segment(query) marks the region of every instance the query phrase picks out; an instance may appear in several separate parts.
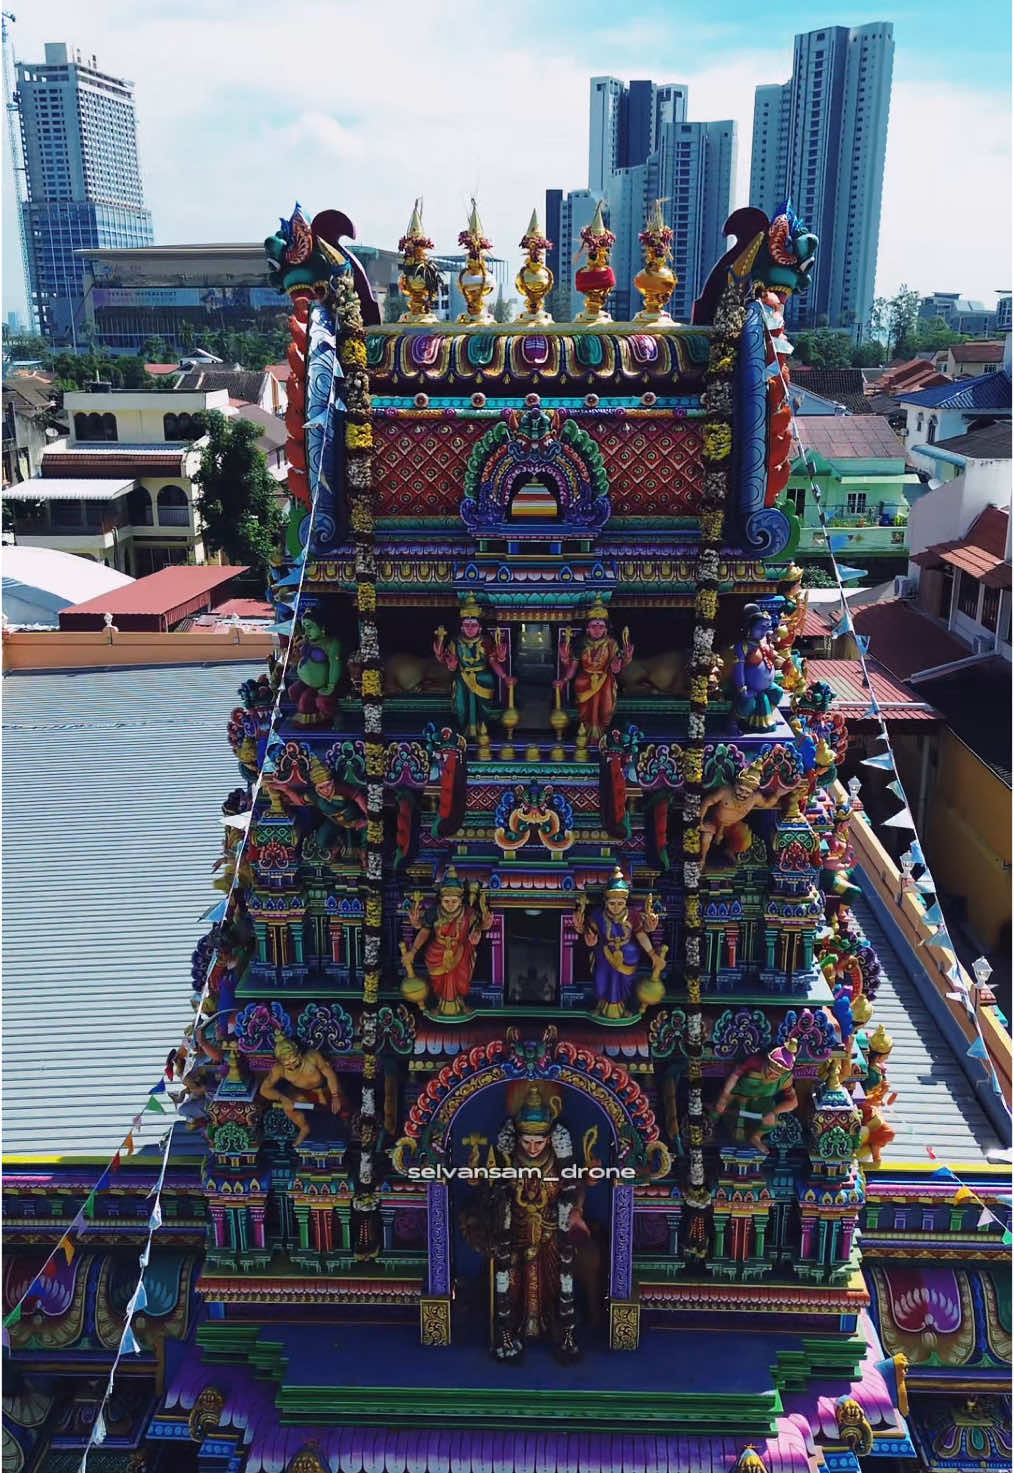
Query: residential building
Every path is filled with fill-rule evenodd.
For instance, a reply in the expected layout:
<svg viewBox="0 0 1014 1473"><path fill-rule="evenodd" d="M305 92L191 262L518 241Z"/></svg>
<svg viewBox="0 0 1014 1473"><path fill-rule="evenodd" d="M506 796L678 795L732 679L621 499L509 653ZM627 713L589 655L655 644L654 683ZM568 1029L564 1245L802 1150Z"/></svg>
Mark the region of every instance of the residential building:
<svg viewBox="0 0 1014 1473"><path fill-rule="evenodd" d="M918 816L927 858L977 948L1009 960L1011 912L1011 863L1011 427L1008 420L931 446L937 470L929 490L913 503L909 520L910 578L901 588L906 594L854 610L854 629L870 641L870 652L943 715L945 723L917 783L925 798Z"/></svg>
<svg viewBox="0 0 1014 1473"><path fill-rule="evenodd" d="M955 332L973 335L983 335L998 330L997 309L989 309L981 300L966 298L957 293L936 292L921 300L918 315L923 322L940 319Z"/></svg>
<svg viewBox="0 0 1014 1473"><path fill-rule="evenodd" d="M76 392L64 394L64 409L71 427L68 438L49 447L42 456L40 475L4 492L18 545L48 547L89 557L137 578L170 564L209 561L203 539L203 526L196 504L195 478L199 469L206 414L213 410L235 415L227 389L190 392Z"/></svg>
<svg viewBox="0 0 1014 1473"><path fill-rule="evenodd" d="M287 374L283 377L270 365L262 370L249 370L238 367L228 368L221 366L208 368L196 366L179 368L168 380L167 386L175 391L192 392L211 392L224 389L228 392L230 403L255 405L270 415L283 416L287 406Z"/></svg>
<svg viewBox="0 0 1014 1473"><path fill-rule="evenodd" d="M1003 367L1004 344L1002 340L957 343L941 350L934 355L933 362L938 371L955 380L981 377L986 374L999 371Z"/></svg>
<svg viewBox="0 0 1014 1473"><path fill-rule="evenodd" d="M918 484L918 478L907 466L904 445L884 418L876 415L850 416L814 416L803 414L796 418L800 438L822 498L819 509L812 494L810 472L801 457L794 463L786 495L801 524L797 556L826 556L827 550L818 510L822 509L830 527L849 539L839 552L843 561L901 559L897 571L903 572L907 561L906 525L909 513L908 496Z"/></svg>
<svg viewBox="0 0 1014 1473"><path fill-rule="evenodd" d="M904 435L911 463L918 469L934 474L938 461L931 449L935 444L995 422L1011 421L1011 379L1008 371L986 373L980 377L899 394L900 403L906 417Z"/></svg>
<svg viewBox="0 0 1014 1473"><path fill-rule="evenodd" d="M679 281L668 308L675 319L688 321L694 301L714 263L727 247L722 227L731 212L737 141L735 122L687 122L688 88L683 84L634 81L626 84L614 77L591 78L589 145L589 190L570 194L579 214L569 214L561 191L546 191L547 233L556 241L551 225L557 225L560 241L547 260L557 276L569 278L555 298L559 319L573 318L584 302L571 285L581 226L588 223L600 198L606 201L609 227L617 237L611 260L618 282L608 307L616 321L628 321L643 305L632 283L644 260L637 238L654 200L660 198L666 223L673 229L674 268Z"/></svg>
<svg viewBox="0 0 1014 1473"><path fill-rule="evenodd" d="M34 374L14 373L4 379L2 393L3 419L3 486L14 485L38 474L45 447L59 435L56 429L56 395L49 381Z"/></svg>
<svg viewBox="0 0 1014 1473"><path fill-rule="evenodd" d="M998 294L995 318L995 330L999 333L1010 333L1012 329L1012 294L1008 291Z"/></svg>
<svg viewBox="0 0 1014 1473"><path fill-rule="evenodd" d="M44 337L76 347L86 331L83 250L148 246L153 240L151 214L145 207L138 152L133 84L100 70L95 57L86 58L66 45L46 43L44 62L17 64L17 101L28 199L22 205L29 266L29 307Z"/></svg>
<svg viewBox="0 0 1014 1473"><path fill-rule="evenodd" d="M659 144L662 124L686 121L688 90L685 84L657 84L647 80L636 80L626 84L616 77L600 76L590 80L589 147L589 189L602 195L607 192L610 177L615 171L643 163Z"/></svg>
<svg viewBox="0 0 1014 1473"><path fill-rule="evenodd" d="M842 327L866 335L873 300L894 50L893 27L890 22L876 22L853 28L836 26L795 36L792 77L783 87L761 86L755 94L750 203L771 214L787 196L822 243L807 292L789 299L786 315L788 325Z"/></svg>
<svg viewBox="0 0 1014 1473"><path fill-rule="evenodd" d="M828 369L793 363L791 367L792 389L802 388L828 399L841 406L850 414L871 414L875 412L867 395L863 369L858 368Z"/></svg>

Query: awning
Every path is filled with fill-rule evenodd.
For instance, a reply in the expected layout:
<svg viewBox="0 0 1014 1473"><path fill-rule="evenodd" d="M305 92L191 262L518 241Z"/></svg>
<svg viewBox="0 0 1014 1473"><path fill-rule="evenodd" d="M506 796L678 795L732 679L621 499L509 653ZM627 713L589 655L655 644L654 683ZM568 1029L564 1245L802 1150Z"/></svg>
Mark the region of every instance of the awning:
<svg viewBox="0 0 1014 1473"><path fill-rule="evenodd" d="M66 479L36 477L3 490L3 499L9 501L110 501L130 492L136 485L135 479Z"/></svg>

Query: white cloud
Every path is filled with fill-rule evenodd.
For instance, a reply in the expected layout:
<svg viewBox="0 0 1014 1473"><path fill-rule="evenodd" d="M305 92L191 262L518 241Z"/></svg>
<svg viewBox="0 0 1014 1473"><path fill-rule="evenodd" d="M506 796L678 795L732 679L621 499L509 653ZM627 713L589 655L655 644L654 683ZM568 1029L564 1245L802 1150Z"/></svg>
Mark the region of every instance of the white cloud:
<svg viewBox="0 0 1014 1473"><path fill-rule="evenodd" d="M15 29L18 55L34 60L48 37L75 40L107 69L131 77L136 83L146 192L160 241L261 239L297 197L309 211L340 206L356 222L360 241L391 248L405 227L415 195L424 196L426 227L441 249L453 249L473 192L496 250L513 261L533 204L542 208L546 187L580 188L587 180L588 78L601 72L687 82L693 119L734 118L738 125L738 203L746 202L754 86L786 79L791 67L791 35L746 52L729 49L715 64L694 65L692 60L723 41L723 25L680 3L664 25L637 16L548 36L535 0L487 4L479 39L457 0L392 0L380 7L358 0L292 0L284 15L269 0L247 0L239 17L232 0L150 0L140 9L124 0L92 0L83 25L79 0L49 0L43 13L24 12ZM927 290L946 286L991 301L990 289L1008 282L1009 170L1004 99L967 88L895 84L878 286L892 289L902 278ZM10 217L5 234L5 280L18 254Z"/></svg>

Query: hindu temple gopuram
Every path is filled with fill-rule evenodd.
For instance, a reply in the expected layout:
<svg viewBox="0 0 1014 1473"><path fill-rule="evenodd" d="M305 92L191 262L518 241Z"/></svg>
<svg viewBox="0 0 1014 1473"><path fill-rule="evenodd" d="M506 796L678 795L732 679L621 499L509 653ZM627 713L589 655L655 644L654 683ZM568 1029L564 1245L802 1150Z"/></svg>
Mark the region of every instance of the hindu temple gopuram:
<svg viewBox="0 0 1014 1473"><path fill-rule="evenodd" d="M234 790L204 795L224 816L220 913L192 959L196 1024L167 1067L180 1112L131 1360L121 1363L92 1473L814 1473L1008 1468L1011 1297L1004 1170L966 1152L959 1188L894 1127L893 1056L909 1049L904 1013L878 1016L889 908L868 897L852 845L861 805L838 778L850 734L796 646L806 609L795 516L783 500L794 453L784 299L805 289L818 241L788 207L738 211L689 324L670 319L672 236L656 209L646 222L635 320L611 320L612 236L599 214L585 232L575 281L587 304L575 322L552 321L546 237L535 214L521 240L520 317L494 322L484 229L475 206L461 235L463 318L436 320L437 279L419 207L401 240L403 317L383 325L342 213L295 211L265 243L270 276L291 304L287 419L290 514L268 593L277 613L278 651L220 715L235 757ZM87 1241L33 1286L6 1355L4 1473L76 1469L132 1292L153 1169L132 1158L97 1197ZM87 1185L87 1174L59 1162L6 1171L7 1307L19 1301L60 1230L38 1216ZM887 930L903 985L918 989L919 954Z"/></svg>

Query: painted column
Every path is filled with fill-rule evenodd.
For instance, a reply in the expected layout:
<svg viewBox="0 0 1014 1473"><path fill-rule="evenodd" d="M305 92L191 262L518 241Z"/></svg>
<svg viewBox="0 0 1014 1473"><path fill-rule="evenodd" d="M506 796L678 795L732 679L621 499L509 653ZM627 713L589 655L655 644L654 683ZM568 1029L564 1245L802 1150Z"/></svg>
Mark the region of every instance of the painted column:
<svg viewBox="0 0 1014 1473"><path fill-rule="evenodd" d="M633 1244L634 1191L632 1183L617 1182L613 1185L611 1216L610 1298L626 1300L631 1297L633 1269L632 1261Z"/></svg>
<svg viewBox="0 0 1014 1473"><path fill-rule="evenodd" d="M427 1288L430 1295L449 1295L451 1286L450 1247L449 1195L447 1182L432 1181L427 1184L428 1258Z"/></svg>

